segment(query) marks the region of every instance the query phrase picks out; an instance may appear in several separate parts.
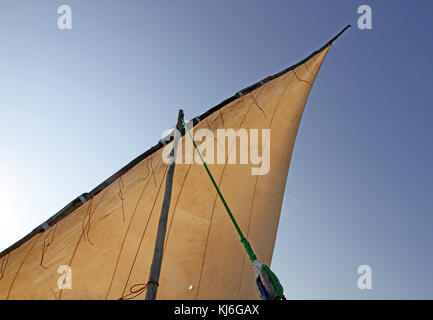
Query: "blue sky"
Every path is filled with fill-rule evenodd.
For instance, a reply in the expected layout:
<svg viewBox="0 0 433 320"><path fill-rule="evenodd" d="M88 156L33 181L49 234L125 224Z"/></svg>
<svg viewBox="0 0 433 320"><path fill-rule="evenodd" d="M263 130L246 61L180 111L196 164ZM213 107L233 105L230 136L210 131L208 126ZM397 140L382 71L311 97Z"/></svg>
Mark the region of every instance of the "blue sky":
<svg viewBox="0 0 433 320"><path fill-rule="evenodd" d="M309 98L296 142L288 179L272 266L281 279L288 299L358 299L433 298L433 169L432 49L433 1L300 1L49 1L40 2L15 0L0 2L0 147L0 250L15 242L80 194L90 190L159 140L163 130L174 125L179 107L184 107L187 119L202 113L244 87L297 62L321 46L349 22L353 27L329 51ZM373 290L358 290L356 269L363 264L371 265L373 273ZM72 7L72 30L62 31L57 28L57 7L66 3ZM363 4L371 5L373 15L373 30L359 30L357 8Z"/></svg>

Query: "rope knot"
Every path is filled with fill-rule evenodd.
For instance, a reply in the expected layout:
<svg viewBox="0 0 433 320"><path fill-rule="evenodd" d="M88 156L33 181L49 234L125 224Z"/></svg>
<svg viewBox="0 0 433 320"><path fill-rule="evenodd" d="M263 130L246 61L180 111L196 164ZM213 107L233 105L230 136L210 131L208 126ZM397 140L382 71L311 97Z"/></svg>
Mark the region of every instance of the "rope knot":
<svg viewBox="0 0 433 320"><path fill-rule="evenodd" d="M155 281L149 281L146 283L141 283L133 285L130 289L130 293L129 293L126 295L121 297L119 300L130 300L135 298L140 295L147 289L149 284L153 284L157 286L159 286L159 283Z"/></svg>

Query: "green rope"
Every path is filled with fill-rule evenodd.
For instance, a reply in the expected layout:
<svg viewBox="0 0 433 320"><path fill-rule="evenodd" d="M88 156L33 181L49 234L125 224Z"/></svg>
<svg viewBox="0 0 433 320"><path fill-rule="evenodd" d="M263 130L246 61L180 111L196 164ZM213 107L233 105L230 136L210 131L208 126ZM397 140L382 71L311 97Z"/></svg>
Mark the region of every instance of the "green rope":
<svg viewBox="0 0 433 320"><path fill-rule="evenodd" d="M243 245L251 261L253 261L257 259L250 244L243 234L240 228L223 196L212 175L194 140L190 132L185 123L182 117L182 122L185 129L191 139L194 146L205 168L207 173L213 184L232 222L237 231Z"/></svg>
<svg viewBox="0 0 433 320"><path fill-rule="evenodd" d="M245 238L241 238L241 243L243 244L246 251L250 258L251 262L253 262L258 259L257 258L253 251L253 250L250 244L246 238L244 237Z"/></svg>
<svg viewBox="0 0 433 320"><path fill-rule="evenodd" d="M252 263L253 262L258 259L257 258L250 244L243 234L240 228L223 196L212 175L208 167L193 138L188 128L185 123L183 118L181 118L183 125L192 141L193 144L201 160L210 179L216 190L218 195L222 202L233 224L249 257ZM262 266L269 276L278 296L278 300L282 298L282 289L276 276L275 275L266 264L262 264Z"/></svg>
<svg viewBox="0 0 433 320"><path fill-rule="evenodd" d="M282 294L283 294L281 286L276 276L270 269L266 264L262 264L262 266L265 270L269 276L274 287L276 291L277 295L277 299L279 300L282 298Z"/></svg>

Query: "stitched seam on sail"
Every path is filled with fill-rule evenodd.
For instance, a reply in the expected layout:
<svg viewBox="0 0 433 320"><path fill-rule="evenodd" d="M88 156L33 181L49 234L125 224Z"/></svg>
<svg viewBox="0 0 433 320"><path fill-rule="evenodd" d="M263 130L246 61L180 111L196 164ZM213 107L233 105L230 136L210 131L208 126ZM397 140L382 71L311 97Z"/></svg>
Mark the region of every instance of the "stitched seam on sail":
<svg viewBox="0 0 433 320"><path fill-rule="evenodd" d="M154 170L153 165L151 160L150 162L151 170L154 182L155 189L157 187L156 182L156 178L154 172Z"/></svg>
<svg viewBox="0 0 433 320"><path fill-rule="evenodd" d="M136 254L127 279L124 289L122 293L122 298L125 294L125 291L127 287L137 258L139 253L144 236L147 230L148 225L153 213L155 205L159 195L162 185L168 169L168 166L166 166L164 174L161 180L161 182L157 193L150 212L148 219L146 223L145 228L142 234L139 245L137 249Z"/></svg>
<svg viewBox="0 0 433 320"><path fill-rule="evenodd" d="M190 171L191 165L192 164L190 164L185 175L177 198L175 204L173 211L172 218L171 218L167 233L167 239L164 246L164 253L168 245L169 237L172 224L175 217L175 214L179 200L185 184L186 179ZM166 255L163 255L162 259L164 259L164 256Z"/></svg>
<svg viewBox="0 0 433 320"><path fill-rule="evenodd" d="M80 236L75 247L69 263L68 266L71 266L74 258L77 251L83 235L84 234L80 233ZM100 200L96 206L93 213L95 213L99 205L103 200L109 188L106 188L104 192L103 192ZM61 289L59 294L58 299L59 301L61 298L63 293L63 289Z"/></svg>
<svg viewBox="0 0 433 320"><path fill-rule="evenodd" d="M13 286L18 275L28 256L38 240L42 237L42 234L40 234L38 238L39 239L35 239L32 245L25 256L18 269L13 279L7 295L6 300L8 300L10 296Z"/></svg>
<svg viewBox="0 0 433 320"><path fill-rule="evenodd" d="M115 275L116 274L121 255L123 251L124 245L129 232L129 230L140 202L144 193L144 192L148 185L150 181L150 176L149 178L150 173L149 164L152 160L152 157L149 157L147 163L146 162L146 167L148 171L145 178L144 177L145 184L143 187L142 191L137 201L133 212L123 239L118 255L113 273L108 290L106 296L107 300L111 290Z"/></svg>
<svg viewBox="0 0 433 320"><path fill-rule="evenodd" d="M123 195L123 190L125 187L122 177L124 175L121 175L118 180L119 186L119 190L118 195L121 201L121 206L122 212L123 222L125 222L125 218L124 201L125 199Z"/></svg>
<svg viewBox="0 0 433 320"><path fill-rule="evenodd" d="M8 254L4 256L1 262L0 267L0 280L2 280L4 276L7 266L9 258L9 252Z"/></svg>

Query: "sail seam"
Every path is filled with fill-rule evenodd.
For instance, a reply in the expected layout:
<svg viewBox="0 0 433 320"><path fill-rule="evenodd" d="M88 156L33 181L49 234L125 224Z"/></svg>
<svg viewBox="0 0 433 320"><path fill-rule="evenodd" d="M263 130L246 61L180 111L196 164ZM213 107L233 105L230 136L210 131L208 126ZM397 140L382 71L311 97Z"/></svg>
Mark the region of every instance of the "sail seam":
<svg viewBox="0 0 433 320"><path fill-rule="evenodd" d="M119 190L118 195L121 201L121 205L122 213L123 222L125 222L125 214L124 203L125 199L123 195L123 190L125 187L123 180L123 175L121 175L118 180L119 184Z"/></svg>
<svg viewBox="0 0 433 320"><path fill-rule="evenodd" d="M1 262L0 267L0 280L2 280L5 274L5 273L9 259L9 254L6 254L8 255L4 256Z"/></svg>
<svg viewBox="0 0 433 320"><path fill-rule="evenodd" d="M159 196L162 185L168 169L168 166L166 166L164 173L162 177L160 185L157 192L148 218L144 229L137 250L130 270L124 289L122 293L122 298L125 294L125 291L128 285L132 272L134 268L135 264L137 258L145 235L148 227L148 225L153 214L154 208Z"/></svg>
<svg viewBox="0 0 433 320"><path fill-rule="evenodd" d="M13 288L13 286L22 267L24 265L25 261L33 248L34 247L36 243L42 235L41 233L40 236L40 237L36 239L35 240L27 252L16 273L13 279L7 295L6 300L9 300L10 295Z"/></svg>
<svg viewBox="0 0 433 320"><path fill-rule="evenodd" d="M83 232L82 234L81 232L77 243L75 247L68 265L71 267L73 260L78 249L80 243L83 236ZM96 206L93 212L93 214L94 214L107 193L108 189L106 189L104 193L102 195L100 200ZM61 289L59 294L58 299L59 300L62 298L63 290L64 289Z"/></svg>
<svg viewBox="0 0 433 320"><path fill-rule="evenodd" d="M146 167L148 171L144 179L145 185L144 185L141 193L137 201L133 212L123 239L118 255L113 273L108 290L107 295L106 293L106 298L107 300L111 290L115 275L116 274L121 255L123 251L124 245L129 232L130 227L134 218L138 207L144 193L146 189L150 182L150 176L149 178L150 173L149 164L152 160L152 157L149 157L147 163Z"/></svg>
<svg viewBox="0 0 433 320"><path fill-rule="evenodd" d="M184 177L178 196L176 200L175 205L173 208L173 212L168 229L167 234L167 239L165 243L164 250L165 251L168 245L171 227L172 227L173 221L174 220L177 207L178 203L184 188L185 182L190 171L191 165L192 164L190 164ZM163 260L164 258L165 254L164 256L163 254Z"/></svg>

